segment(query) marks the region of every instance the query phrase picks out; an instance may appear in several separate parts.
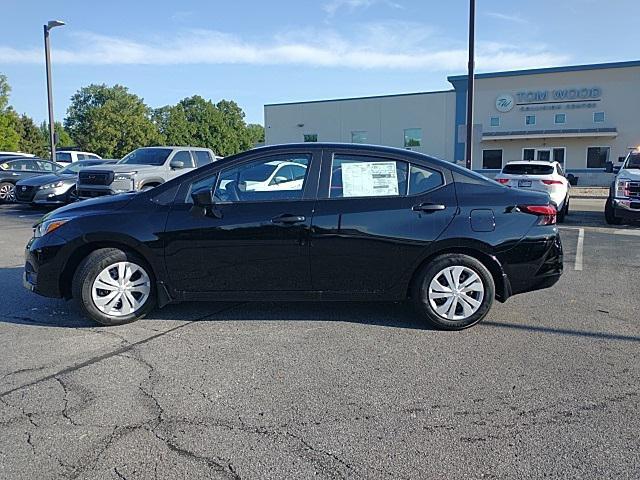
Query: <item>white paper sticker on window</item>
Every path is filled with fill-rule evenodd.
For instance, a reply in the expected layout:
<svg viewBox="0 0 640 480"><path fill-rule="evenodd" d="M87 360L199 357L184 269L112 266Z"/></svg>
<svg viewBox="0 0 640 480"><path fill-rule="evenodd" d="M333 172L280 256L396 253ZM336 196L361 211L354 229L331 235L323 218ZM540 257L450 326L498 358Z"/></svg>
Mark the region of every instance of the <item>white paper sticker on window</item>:
<svg viewBox="0 0 640 480"><path fill-rule="evenodd" d="M343 197L384 196L399 195L396 166L396 162L372 162L342 163L342 170Z"/></svg>

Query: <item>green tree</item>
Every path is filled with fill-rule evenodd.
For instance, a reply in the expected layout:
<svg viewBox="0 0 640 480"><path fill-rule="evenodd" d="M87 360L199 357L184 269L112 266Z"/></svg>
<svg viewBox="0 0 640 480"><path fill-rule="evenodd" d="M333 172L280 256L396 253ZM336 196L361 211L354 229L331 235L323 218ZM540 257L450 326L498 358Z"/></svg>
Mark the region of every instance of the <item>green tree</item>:
<svg viewBox="0 0 640 480"><path fill-rule="evenodd" d="M48 137L45 136L43 132L35 123L31 118L24 114L15 116L16 128L20 138L18 147L20 151L34 154L41 157L47 157L49 154Z"/></svg>
<svg viewBox="0 0 640 480"><path fill-rule="evenodd" d="M77 145L83 149L94 152L104 157L119 158L138 147L156 145L162 143L162 137L151 118L151 109L144 103L143 99L129 92L127 88L119 85L112 86L92 84L79 90L71 99L64 125Z"/></svg>
<svg viewBox="0 0 640 480"><path fill-rule="evenodd" d="M154 110L152 118L162 138L162 143L166 145L185 146L192 145L192 140L194 125L188 122L184 108L180 105L170 106L168 105Z"/></svg>
<svg viewBox="0 0 640 480"><path fill-rule="evenodd" d="M17 122L15 113L9 106L9 100L11 88L5 75L0 74L0 150L11 151L18 150L19 146L20 136L16 129Z"/></svg>
<svg viewBox="0 0 640 480"><path fill-rule="evenodd" d="M54 130L58 138L58 141L56 145L57 149L75 146L75 143L68 132L64 127L62 123L56 121ZM49 127L48 122L44 121L40 124L39 128L44 139L46 151L48 156L50 150L49 131Z"/></svg>
<svg viewBox="0 0 640 480"><path fill-rule="evenodd" d="M260 143L264 143L265 139L265 130L263 126L259 124L247 124L247 132L250 141L253 146Z"/></svg>

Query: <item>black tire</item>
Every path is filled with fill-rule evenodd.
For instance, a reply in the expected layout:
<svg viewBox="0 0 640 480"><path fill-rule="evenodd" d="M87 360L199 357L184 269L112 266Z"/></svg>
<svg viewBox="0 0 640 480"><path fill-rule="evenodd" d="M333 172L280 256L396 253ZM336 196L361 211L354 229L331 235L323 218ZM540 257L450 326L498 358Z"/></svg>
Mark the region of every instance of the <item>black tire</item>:
<svg viewBox="0 0 640 480"><path fill-rule="evenodd" d="M488 313L493 303L495 295L495 284L492 276L488 269L478 260L470 256L462 254L443 254L425 264L417 274L412 286L411 299L414 306L420 315L429 323L439 328L447 330L461 330L473 326L482 320ZM447 319L436 312L429 299L429 287L432 281L446 268L455 266L466 267L478 276L484 288L484 292L478 308L474 313L464 319Z"/></svg>
<svg viewBox="0 0 640 480"><path fill-rule="evenodd" d="M135 254L114 248L106 248L93 251L81 262L75 272L72 283L72 294L80 309L86 316L103 325L110 326L126 324L141 318L152 310L156 304L156 285L152 270L144 260ZM95 279L104 269L116 263L125 261L138 265L147 273L150 281L150 292L142 307L129 315L117 316L108 315L99 310L92 298L92 290Z"/></svg>
<svg viewBox="0 0 640 480"><path fill-rule="evenodd" d="M8 182L0 182L0 204L5 203L13 203L15 200L15 184Z"/></svg>
<svg viewBox="0 0 640 480"><path fill-rule="evenodd" d="M606 223L612 225L621 225L621 219L615 216L615 209L613 205L610 196L605 205L605 209L604 214Z"/></svg>
<svg viewBox="0 0 640 480"><path fill-rule="evenodd" d="M569 200L567 197L563 203L563 208L559 211L557 213L557 222L562 224L565 220L565 218L568 213Z"/></svg>

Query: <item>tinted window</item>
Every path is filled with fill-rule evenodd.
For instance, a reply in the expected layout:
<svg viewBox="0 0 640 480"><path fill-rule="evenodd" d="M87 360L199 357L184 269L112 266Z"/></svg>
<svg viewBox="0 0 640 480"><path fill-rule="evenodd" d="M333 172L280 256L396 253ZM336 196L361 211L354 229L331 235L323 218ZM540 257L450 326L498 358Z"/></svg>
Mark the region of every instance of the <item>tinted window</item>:
<svg viewBox="0 0 640 480"><path fill-rule="evenodd" d="M607 162L609 158L610 147L589 147L587 150L587 168L605 168Z"/></svg>
<svg viewBox="0 0 640 480"><path fill-rule="evenodd" d="M159 166L164 164L169 155L172 151L171 149L157 148L142 148L134 151L125 156L118 164L130 164L153 165Z"/></svg>
<svg viewBox="0 0 640 480"><path fill-rule="evenodd" d="M409 195L417 195L428 191L443 185L444 182L441 173L419 166L411 165L410 170L408 192Z"/></svg>
<svg viewBox="0 0 640 480"><path fill-rule="evenodd" d="M66 162L70 162L72 161L72 157L71 153L65 152L56 152L56 159L57 161Z"/></svg>
<svg viewBox="0 0 640 480"><path fill-rule="evenodd" d="M191 196L191 194L198 192L204 189L206 189L213 194L213 189L215 186L217 178L217 173L212 175L205 177L196 181L191 185L190 194L187 199L187 203L193 203Z"/></svg>
<svg viewBox="0 0 640 480"><path fill-rule="evenodd" d="M483 150L483 169L498 169L502 168L502 150L498 149L492 149L490 150Z"/></svg>
<svg viewBox="0 0 640 480"><path fill-rule="evenodd" d="M183 162L185 168L194 167L194 165L193 160L189 151L179 151L173 156L172 160Z"/></svg>
<svg viewBox="0 0 640 480"><path fill-rule="evenodd" d="M199 167L212 162L211 157L209 152L205 151L194 151L192 152L195 156L196 162L196 166Z"/></svg>
<svg viewBox="0 0 640 480"><path fill-rule="evenodd" d="M636 154L630 154L626 165L625 168L630 169L640 169L640 153Z"/></svg>
<svg viewBox="0 0 640 480"><path fill-rule="evenodd" d="M45 161L37 161L36 163L38 171L42 171L51 172L55 170L54 165L53 163Z"/></svg>
<svg viewBox="0 0 640 480"><path fill-rule="evenodd" d="M503 167L502 173L506 174L517 175L546 175L553 174L554 170L553 165L527 164L510 164Z"/></svg>
<svg viewBox="0 0 640 480"><path fill-rule="evenodd" d="M35 161L31 160L16 160L18 161L13 161L5 163L6 167L7 168L3 168L7 170L24 171L38 171L37 166Z"/></svg>
<svg viewBox="0 0 640 480"><path fill-rule="evenodd" d="M269 157L244 164L240 166L223 171L220 176L220 180L215 195L218 200L229 202L265 201L282 200L292 200L301 199L306 179L306 174L310 159L309 155L295 155L293 156L285 156ZM298 174L304 170L304 175Z"/></svg>
<svg viewBox="0 0 640 480"><path fill-rule="evenodd" d="M355 155L344 155L336 154L333 160L329 198L365 197L390 196L400 196L406 194L407 186L408 164L404 162L380 158Z"/></svg>
<svg viewBox="0 0 640 480"><path fill-rule="evenodd" d="M564 176L564 172L561 166L562 165L557 165L557 171L559 175Z"/></svg>

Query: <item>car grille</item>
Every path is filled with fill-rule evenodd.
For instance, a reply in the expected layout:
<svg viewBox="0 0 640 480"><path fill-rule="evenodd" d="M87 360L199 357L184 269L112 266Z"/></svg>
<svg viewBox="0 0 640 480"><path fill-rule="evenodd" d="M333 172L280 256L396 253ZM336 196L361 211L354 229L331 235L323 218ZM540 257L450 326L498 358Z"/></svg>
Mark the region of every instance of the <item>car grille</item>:
<svg viewBox="0 0 640 480"><path fill-rule="evenodd" d="M101 172L81 171L78 175L78 183L85 185L109 185L113 182L114 176L114 172Z"/></svg>
<svg viewBox="0 0 640 480"><path fill-rule="evenodd" d="M99 197L111 194L111 192L107 190L83 190L79 189L77 192L79 198L92 198Z"/></svg>
<svg viewBox="0 0 640 480"><path fill-rule="evenodd" d="M18 185L15 189L15 196L18 201L31 202L35 196L36 190L36 186L28 186Z"/></svg>
<svg viewBox="0 0 640 480"><path fill-rule="evenodd" d="M630 197L635 198L640 198L640 182L630 182L628 189L629 195Z"/></svg>

